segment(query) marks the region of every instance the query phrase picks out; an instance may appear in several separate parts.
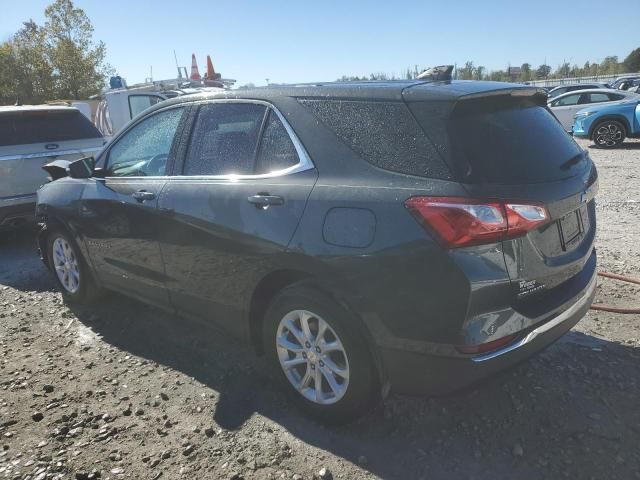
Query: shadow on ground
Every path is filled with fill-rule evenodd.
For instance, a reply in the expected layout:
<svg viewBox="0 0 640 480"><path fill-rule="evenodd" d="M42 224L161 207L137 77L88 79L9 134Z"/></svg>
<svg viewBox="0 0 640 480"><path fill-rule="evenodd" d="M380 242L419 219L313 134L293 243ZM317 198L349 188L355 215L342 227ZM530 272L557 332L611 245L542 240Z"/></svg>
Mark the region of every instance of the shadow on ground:
<svg viewBox="0 0 640 480"><path fill-rule="evenodd" d="M615 150L640 150L640 142L635 142L627 140L624 141L624 142L610 149ZM591 149L595 149L602 150L603 148L593 144L588 146Z"/></svg>
<svg viewBox="0 0 640 480"><path fill-rule="evenodd" d="M382 478L453 478L478 479L515 478L522 479L555 478L633 478L639 468L640 412L638 408L640 369L640 349L616 344L577 332L572 332L546 351L522 365L473 389L443 398L428 399L391 396L382 407L352 425L330 428L320 425L300 414L268 377L264 364L247 349L230 341L204 325L156 310L113 294L90 308L73 309L79 320L115 348L172 368L194 378L219 393L219 400L213 413L213 421L226 430L238 430L254 415L260 415L280 424L302 441L354 463ZM2 245L3 256L10 264L1 263L0 283L31 291L51 288L44 267L31 266L31 261L12 257L25 252L24 237L18 236L16 242ZM6 274L17 265L25 266L21 272Z"/></svg>

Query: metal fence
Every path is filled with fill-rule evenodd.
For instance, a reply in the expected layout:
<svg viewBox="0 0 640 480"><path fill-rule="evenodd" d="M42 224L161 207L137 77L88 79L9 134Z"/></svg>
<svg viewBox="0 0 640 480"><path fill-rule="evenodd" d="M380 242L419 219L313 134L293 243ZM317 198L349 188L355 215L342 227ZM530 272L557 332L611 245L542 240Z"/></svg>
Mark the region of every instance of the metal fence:
<svg viewBox="0 0 640 480"><path fill-rule="evenodd" d="M556 79L537 80L528 82L530 84L536 86L550 87L567 84L592 83L592 82L605 83L611 83L622 76L635 75L640 76L640 72L634 74L630 73L628 74L606 75L599 75L579 77L575 77Z"/></svg>

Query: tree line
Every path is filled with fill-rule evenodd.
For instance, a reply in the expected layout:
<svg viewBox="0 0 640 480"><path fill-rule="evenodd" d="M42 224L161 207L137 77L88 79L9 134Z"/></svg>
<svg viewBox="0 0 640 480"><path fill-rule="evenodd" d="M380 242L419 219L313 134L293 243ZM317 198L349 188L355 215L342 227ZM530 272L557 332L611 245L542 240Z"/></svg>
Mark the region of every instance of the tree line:
<svg viewBox="0 0 640 480"><path fill-rule="evenodd" d="M640 48L636 48L621 62L618 56L607 56L600 62L587 62L581 67L576 64L572 65L568 62L564 62L554 70L550 65L544 64L535 67L529 63L524 63L519 66L519 74L513 74L513 70L509 71L511 66L503 69L488 71L483 65L477 65L472 61L467 61L461 66L456 66L453 75L455 79L470 80L482 80L527 82L536 80L555 79L573 77L615 75L640 72ZM415 65L406 69L400 76L383 72L376 72L362 76L342 76L336 80L341 81L393 80L406 79L415 79L424 69Z"/></svg>
<svg viewBox="0 0 640 480"><path fill-rule="evenodd" d="M22 103L26 104L37 103L55 99L67 100L76 99L85 99L100 92L105 87L106 78L114 71L105 61L106 47L103 42L93 40L93 25L84 11L74 6L72 0L57 0L45 9L45 21L42 26L31 20L24 22L22 27L8 40L0 43L0 104Z"/></svg>

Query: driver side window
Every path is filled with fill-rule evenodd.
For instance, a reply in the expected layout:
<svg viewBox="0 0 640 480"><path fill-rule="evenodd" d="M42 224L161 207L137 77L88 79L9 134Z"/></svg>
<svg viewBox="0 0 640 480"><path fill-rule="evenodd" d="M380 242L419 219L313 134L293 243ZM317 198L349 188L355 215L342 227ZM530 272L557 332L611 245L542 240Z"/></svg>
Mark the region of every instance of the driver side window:
<svg viewBox="0 0 640 480"><path fill-rule="evenodd" d="M185 109L181 107L159 112L143 120L121 137L111 148L108 155L106 176L112 177L135 176L165 176L167 161L178 126Z"/></svg>

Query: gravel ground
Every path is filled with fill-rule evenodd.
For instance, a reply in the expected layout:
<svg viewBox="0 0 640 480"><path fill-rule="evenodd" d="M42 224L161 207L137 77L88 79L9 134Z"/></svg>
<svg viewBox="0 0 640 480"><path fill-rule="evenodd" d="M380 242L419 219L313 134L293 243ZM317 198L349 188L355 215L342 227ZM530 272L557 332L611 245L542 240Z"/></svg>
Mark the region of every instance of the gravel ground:
<svg viewBox="0 0 640 480"><path fill-rule="evenodd" d="M536 358L471 390L435 400L389 396L384 406L351 426L326 428L302 416L266 378L262 361L238 345L201 326L113 294L90 310L67 309L51 278L34 254L32 232L1 235L0 253L0 478L41 480L46 478L101 479L215 478L228 479L390 478L535 479L549 478L640 479L640 316L591 311L573 331ZM609 151L589 149L600 171L598 250L601 270L640 276L640 163L640 141ZM603 279L596 295L599 302L640 307L640 288Z"/></svg>

